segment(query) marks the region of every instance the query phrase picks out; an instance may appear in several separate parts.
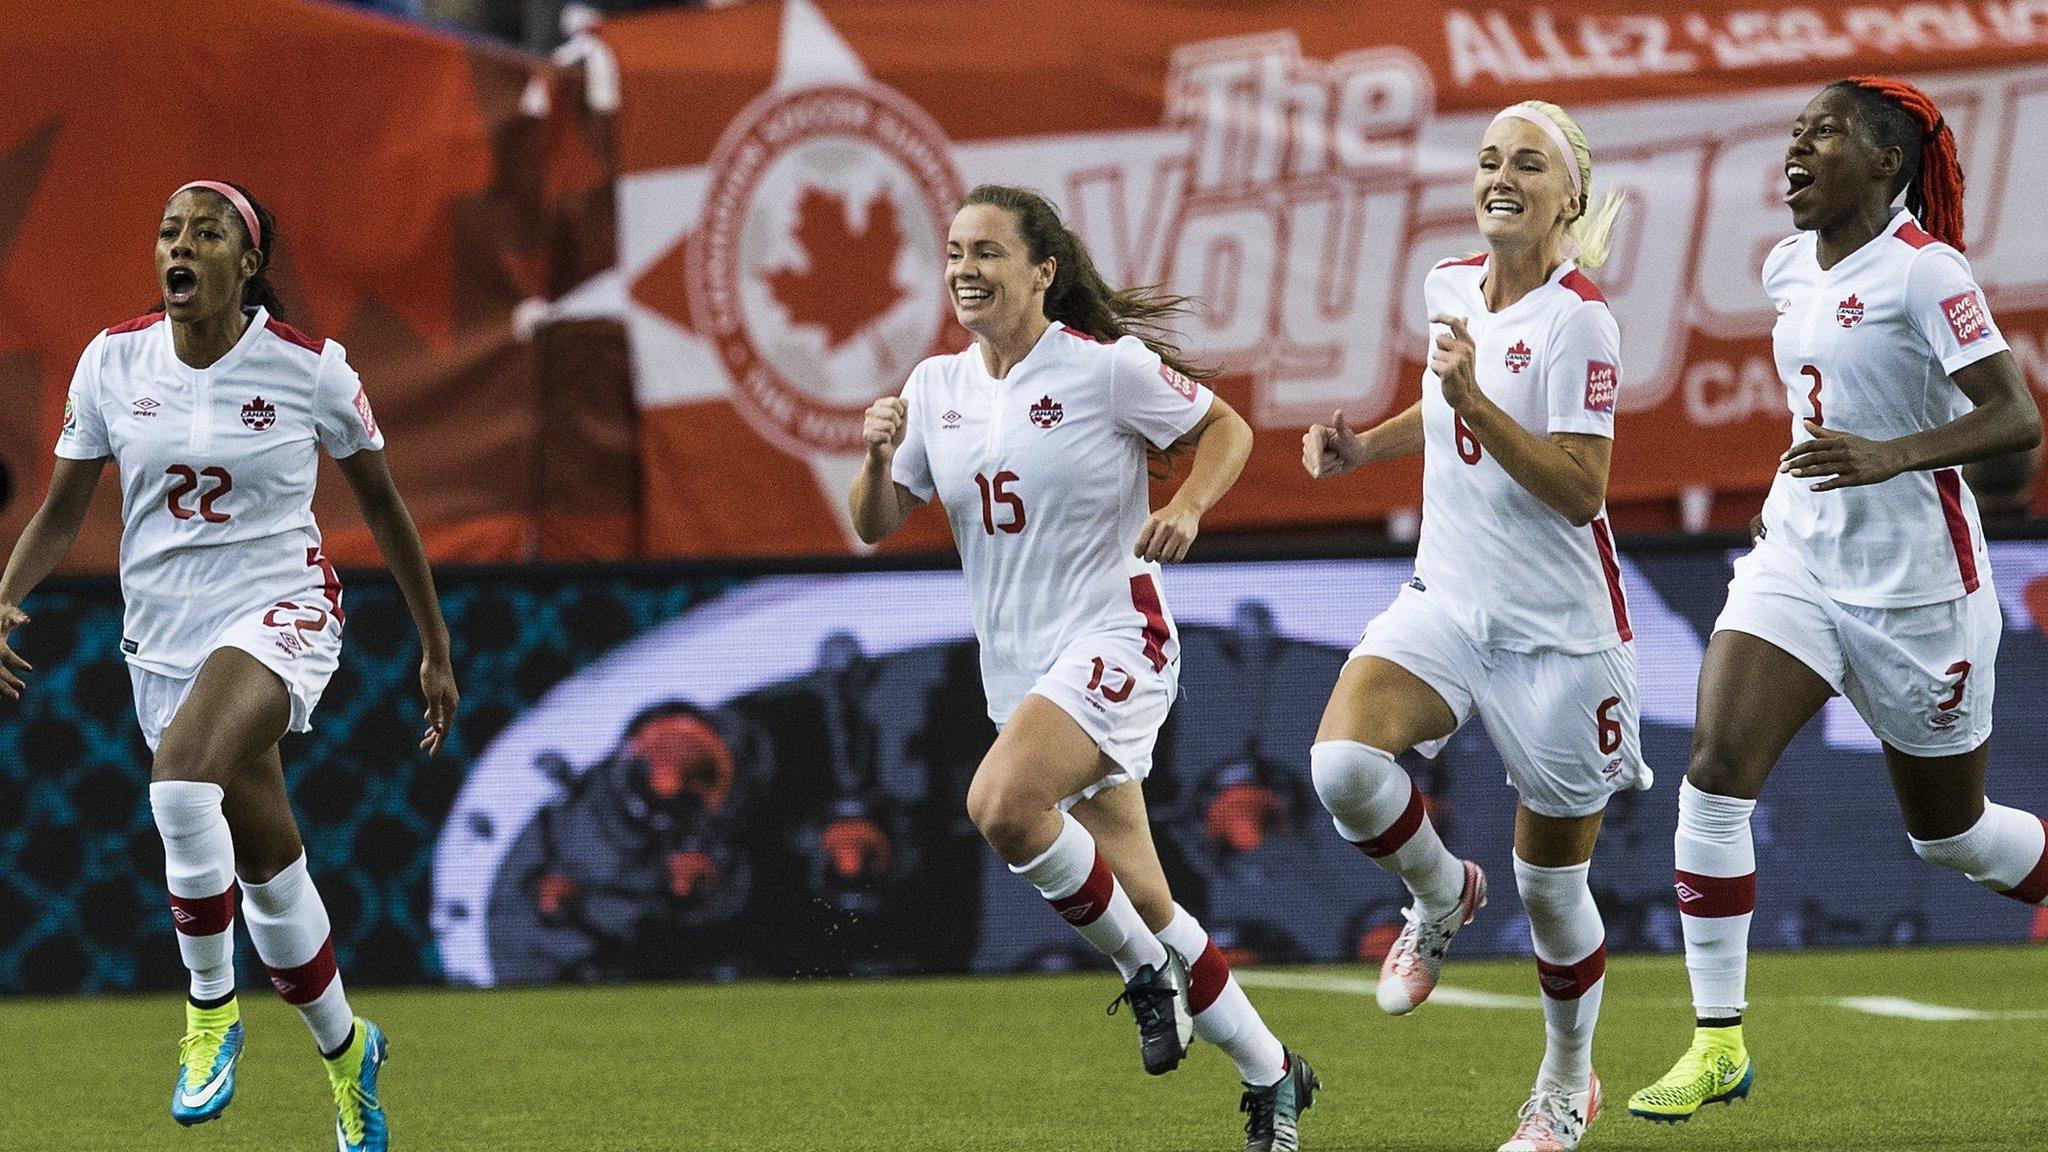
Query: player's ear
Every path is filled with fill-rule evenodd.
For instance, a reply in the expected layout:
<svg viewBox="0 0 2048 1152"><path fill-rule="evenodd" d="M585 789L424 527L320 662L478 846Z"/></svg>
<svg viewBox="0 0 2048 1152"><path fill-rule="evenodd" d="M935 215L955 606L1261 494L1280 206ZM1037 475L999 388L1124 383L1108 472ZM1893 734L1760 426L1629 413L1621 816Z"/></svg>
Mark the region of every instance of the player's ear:
<svg viewBox="0 0 2048 1152"><path fill-rule="evenodd" d="M1049 256L1035 267L1034 284L1037 289L1043 291L1049 291L1056 279L1057 265L1057 256Z"/></svg>

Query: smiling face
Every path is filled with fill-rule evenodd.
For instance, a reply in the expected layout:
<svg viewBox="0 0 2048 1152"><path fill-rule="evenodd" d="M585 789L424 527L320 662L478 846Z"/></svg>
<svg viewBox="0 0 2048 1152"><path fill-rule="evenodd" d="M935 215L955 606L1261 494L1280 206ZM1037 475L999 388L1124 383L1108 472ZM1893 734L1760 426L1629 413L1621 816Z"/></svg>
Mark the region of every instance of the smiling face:
<svg viewBox="0 0 2048 1152"><path fill-rule="evenodd" d="M1482 140L1474 180L1474 205L1480 233L1491 247L1533 244L1561 239L1565 226L1576 217L1580 200L1573 193L1566 160L1539 126L1514 116L1495 120Z"/></svg>
<svg viewBox="0 0 2048 1152"><path fill-rule="evenodd" d="M245 283L261 268L261 253L249 245L246 229L232 206L219 194L203 189L189 189L177 194L163 210L155 251L155 265L167 312L173 321L190 322L241 307Z"/></svg>
<svg viewBox="0 0 2048 1152"><path fill-rule="evenodd" d="M962 208L953 219L947 241L946 282L958 322L969 332L982 337L1014 330L1036 316L1043 315L1045 294L1053 282L1056 262L1050 258L1034 263L1013 211L993 205L971 204Z"/></svg>
<svg viewBox="0 0 2048 1152"><path fill-rule="evenodd" d="M1813 98L1795 121L1785 163L1788 188L1785 201L1792 211L1795 226L1803 231L1823 230L1871 206L1871 202L1880 196L1888 206L1902 159L1899 148L1880 148L1865 127L1857 123L1857 98L1850 90L1832 86Z"/></svg>

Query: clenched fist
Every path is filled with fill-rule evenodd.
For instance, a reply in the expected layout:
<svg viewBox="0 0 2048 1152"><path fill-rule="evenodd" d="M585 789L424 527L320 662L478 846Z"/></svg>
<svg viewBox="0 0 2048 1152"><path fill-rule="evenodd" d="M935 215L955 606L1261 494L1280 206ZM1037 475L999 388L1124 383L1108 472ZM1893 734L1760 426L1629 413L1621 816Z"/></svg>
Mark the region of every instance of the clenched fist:
<svg viewBox="0 0 2048 1152"><path fill-rule="evenodd" d="M1342 411L1337 410L1330 425L1312 424L1303 437L1303 464L1310 476L1317 479L1346 474L1366 463L1367 452L1361 440L1349 426Z"/></svg>
<svg viewBox="0 0 2048 1152"><path fill-rule="evenodd" d="M874 401L864 415L863 434L869 458L878 461L892 457L894 449L902 443L907 427L907 403L901 396L884 396Z"/></svg>

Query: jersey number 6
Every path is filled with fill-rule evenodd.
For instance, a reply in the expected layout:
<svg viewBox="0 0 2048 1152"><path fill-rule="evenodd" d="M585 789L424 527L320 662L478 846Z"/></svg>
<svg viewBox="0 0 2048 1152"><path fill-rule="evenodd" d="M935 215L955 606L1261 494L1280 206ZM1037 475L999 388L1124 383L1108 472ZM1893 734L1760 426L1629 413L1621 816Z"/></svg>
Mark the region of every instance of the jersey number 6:
<svg viewBox="0 0 2048 1152"><path fill-rule="evenodd" d="M1008 534L1017 534L1024 530L1026 523L1026 512L1022 498L1015 493L1006 490L1006 485L1021 479L1014 471L1003 470L990 477L977 473L975 479L980 492L983 523L986 535L994 535L999 530ZM1013 512L1013 518L999 525L995 519L995 507L1001 503Z"/></svg>
<svg viewBox="0 0 2048 1152"><path fill-rule="evenodd" d="M1611 696L1601 702L1596 711L1599 750L1602 755L1613 755L1620 749L1623 737L1621 721L1610 713L1623 702L1619 696Z"/></svg>
<svg viewBox="0 0 2048 1152"><path fill-rule="evenodd" d="M234 481L227 469L215 466L196 471L188 465L178 464L167 469L166 474L177 478L177 482L166 495L168 509L174 518L182 521L191 519L195 514L208 523L226 523L232 515L214 508L214 501L232 491ZM184 504L184 499L198 489L202 478L214 481L214 486L199 495L196 512Z"/></svg>
<svg viewBox="0 0 2048 1152"><path fill-rule="evenodd" d="M1461 414L1454 411L1454 431L1456 447L1461 460L1470 465L1476 465L1482 457L1482 448L1481 443L1473 431L1463 420Z"/></svg>

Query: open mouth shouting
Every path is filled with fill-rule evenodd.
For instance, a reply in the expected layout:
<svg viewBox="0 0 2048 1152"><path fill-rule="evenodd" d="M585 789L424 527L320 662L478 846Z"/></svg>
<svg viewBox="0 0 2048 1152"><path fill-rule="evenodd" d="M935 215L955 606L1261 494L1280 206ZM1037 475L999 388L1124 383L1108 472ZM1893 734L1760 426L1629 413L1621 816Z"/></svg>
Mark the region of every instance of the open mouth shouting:
<svg viewBox="0 0 2048 1152"><path fill-rule="evenodd" d="M163 281L166 303L174 306L189 303L196 294L199 286L198 276L190 266L181 263L172 265L165 270Z"/></svg>
<svg viewBox="0 0 2048 1152"><path fill-rule="evenodd" d="M1815 174L1799 161L1790 161L1785 168L1788 184L1788 190L1784 199L1788 205L1797 204L1802 194L1815 183Z"/></svg>

